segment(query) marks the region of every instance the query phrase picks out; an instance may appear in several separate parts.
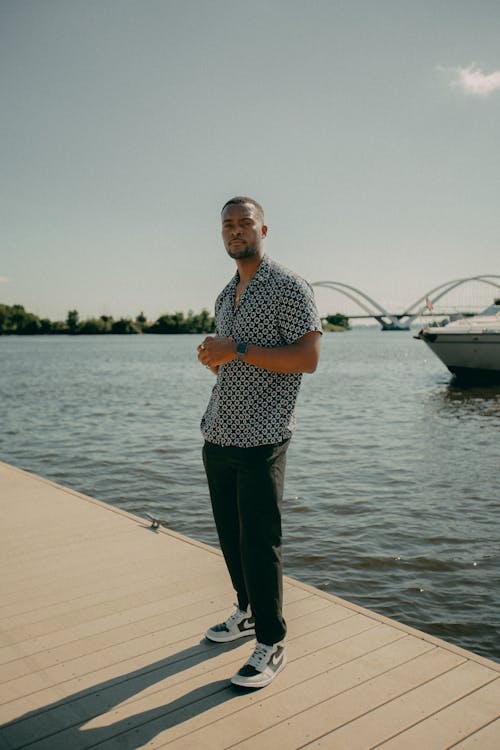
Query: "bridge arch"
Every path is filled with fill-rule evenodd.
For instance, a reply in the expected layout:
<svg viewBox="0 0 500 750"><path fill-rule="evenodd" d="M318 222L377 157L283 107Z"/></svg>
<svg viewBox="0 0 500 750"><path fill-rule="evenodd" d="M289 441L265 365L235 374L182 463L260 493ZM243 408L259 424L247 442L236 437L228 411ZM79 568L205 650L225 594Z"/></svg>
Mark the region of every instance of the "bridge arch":
<svg viewBox="0 0 500 750"><path fill-rule="evenodd" d="M439 285L429 291L405 309L403 313L390 313L381 305L363 291L353 286L340 282L328 280L312 282L312 286L327 288L339 292L353 301L369 316L377 320L381 325L383 330L408 330L412 321L428 309L428 300L433 304L458 287L468 282L478 281L500 289L500 284L493 279L500 279L500 275L485 274L452 280Z"/></svg>
<svg viewBox="0 0 500 750"><path fill-rule="evenodd" d="M500 275L489 274L467 277L453 280L440 285L430 290L408 307L403 315L409 316L412 320L424 312L427 308L427 299L433 304L453 290L466 283L473 281L478 281L500 289L500 284L491 279L496 279L500 280Z"/></svg>
<svg viewBox="0 0 500 750"><path fill-rule="evenodd" d="M327 288L339 292L353 301L363 310L367 313L367 317L372 317L378 321L381 325L383 330L408 330L409 324L401 324L399 320L401 316L390 313L382 306L360 289L340 282L332 281L318 281L312 283L312 286ZM372 306L370 309L366 303Z"/></svg>

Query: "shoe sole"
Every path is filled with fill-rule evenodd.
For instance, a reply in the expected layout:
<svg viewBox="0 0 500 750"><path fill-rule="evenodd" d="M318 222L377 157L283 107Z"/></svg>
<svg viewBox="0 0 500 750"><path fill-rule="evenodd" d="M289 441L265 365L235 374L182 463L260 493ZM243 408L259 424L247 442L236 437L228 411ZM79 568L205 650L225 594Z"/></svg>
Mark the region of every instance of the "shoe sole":
<svg viewBox="0 0 500 750"><path fill-rule="evenodd" d="M229 642L248 636L255 636L255 629L246 629L237 633L233 634L224 634L212 633L210 630L206 632L205 636L208 640L219 643Z"/></svg>
<svg viewBox="0 0 500 750"><path fill-rule="evenodd" d="M239 687L255 689L262 688L268 686L285 667L287 664L287 659L285 655L279 667L271 677L266 678L262 681L258 683L254 682L250 683L246 682L244 677L239 677L238 673L231 678L231 683L236 686Z"/></svg>

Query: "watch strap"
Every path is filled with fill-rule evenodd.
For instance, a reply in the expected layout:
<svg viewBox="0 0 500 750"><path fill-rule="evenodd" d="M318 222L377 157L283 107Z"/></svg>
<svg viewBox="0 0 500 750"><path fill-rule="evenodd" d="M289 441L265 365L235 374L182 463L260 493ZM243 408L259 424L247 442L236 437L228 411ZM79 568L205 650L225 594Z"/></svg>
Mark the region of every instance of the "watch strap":
<svg viewBox="0 0 500 750"><path fill-rule="evenodd" d="M241 361L246 354L248 349L248 343L246 342L238 342L236 348L236 353L237 359Z"/></svg>

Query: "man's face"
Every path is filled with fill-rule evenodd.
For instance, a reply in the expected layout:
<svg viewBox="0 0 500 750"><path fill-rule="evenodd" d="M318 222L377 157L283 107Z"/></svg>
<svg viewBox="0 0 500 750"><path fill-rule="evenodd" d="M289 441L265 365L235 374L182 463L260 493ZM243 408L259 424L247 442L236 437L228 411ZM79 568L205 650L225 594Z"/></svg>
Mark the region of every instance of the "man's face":
<svg viewBox="0 0 500 750"><path fill-rule="evenodd" d="M263 240L267 233L267 227L263 223L258 210L251 204L244 204L240 205L230 205L225 208L222 214L222 236L225 248L231 258L238 260L255 257L263 254Z"/></svg>

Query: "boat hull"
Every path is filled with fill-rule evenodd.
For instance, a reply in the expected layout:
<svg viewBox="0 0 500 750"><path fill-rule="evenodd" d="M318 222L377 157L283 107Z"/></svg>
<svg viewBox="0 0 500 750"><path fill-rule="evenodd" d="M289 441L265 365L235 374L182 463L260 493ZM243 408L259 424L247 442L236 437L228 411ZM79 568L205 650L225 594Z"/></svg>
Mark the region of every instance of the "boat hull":
<svg viewBox="0 0 500 750"><path fill-rule="evenodd" d="M462 379L481 379L500 382L500 332L466 333L456 333L426 329L420 333L420 337L453 374Z"/></svg>

